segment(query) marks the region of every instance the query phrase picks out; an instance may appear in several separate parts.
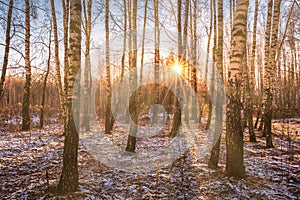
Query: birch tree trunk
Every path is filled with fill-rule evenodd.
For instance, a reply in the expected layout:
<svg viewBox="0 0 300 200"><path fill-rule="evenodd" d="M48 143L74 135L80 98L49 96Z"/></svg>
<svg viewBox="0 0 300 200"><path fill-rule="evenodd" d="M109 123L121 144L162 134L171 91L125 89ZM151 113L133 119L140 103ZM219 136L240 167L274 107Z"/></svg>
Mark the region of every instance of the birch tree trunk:
<svg viewBox="0 0 300 200"><path fill-rule="evenodd" d="M58 31L57 26L56 13L54 0L51 0L51 5L52 17L54 36L54 43L55 47L54 52L55 63L56 75L56 84L58 88L59 92L60 102L62 112L64 121L65 121L66 116L65 105L65 96L62 84L62 80L60 70L59 51Z"/></svg>
<svg viewBox="0 0 300 200"><path fill-rule="evenodd" d="M193 100L192 115L192 119L195 119L196 121L197 115L197 106L196 108L197 102L197 95L199 99L198 103L199 105L199 123L201 123L202 111L203 110L202 101L198 95L197 80L197 67L196 69L197 61L197 0L193 0L193 6L194 4L193 10L193 14L190 15L193 16L193 21L191 22L193 26L193 33L192 45L192 87L196 95Z"/></svg>
<svg viewBox="0 0 300 200"><path fill-rule="evenodd" d="M278 40L278 27L279 23L280 11L281 0L274 0L274 10L272 27L270 29L272 33L271 42L270 47L269 54L268 54L264 56L268 56L268 62L265 62L265 79L264 77L265 83L265 96L264 103L265 107L264 112L264 120L265 124L264 129L264 135L266 135L266 147L269 148L273 148L274 146L272 142L272 127L273 99L274 87L275 75L276 55ZM266 40L268 39L267 37Z"/></svg>
<svg viewBox="0 0 300 200"><path fill-rule="evenodd" d="M207 83L208 69L209 58L210 52L210 47L211 39L213 24L213 1L215 0L210 0L210 22L208 36L207 50L205 67L205 78L204 78L206 83Z"/></svg>
<svg viewBox="0 0 300 200"><path fill-rule="evenodd" d="M187 40L188 24L189 12L189 8L190 0L186 0L185 3L184 19L183 36L183 42L182 46L183 50L183 56L186 60L187 50Z"/></svg>
<svg viewBox="0 0 300 200"><path fill-rule="evenodd" d="M250 67L248 67L247 60L245 65L243 65L243 72L244 92L245 92L244 96L245 100L244 111L245 117L244 115L245 123L242 124L246 127L246 125L248 126L250 142L256 142L256 137L254 132L253 119L253 102L254 74L254 61L255 57L256 39L256 31L258 10L258 0L256 0L255 5L254 21L253 40L252 54L250 57L251 61L250 62Z"/></svg>
<svg viewBox="0 0 300 200"><path fill-rule="evenodd" d="M211 97L209 102L209 106L208 117L206 127L205 129L208 130L210 126L212 115L213 106L212 105L212 100L214 99L215 81L215 69L216 57L217 51L216 53L217 45L217 21L216 0L211 0L212 5L211 11L214 12L210 14L213 15L213 23L214 35L213 48L212 57L213 63L211 67L212 67L211 74L210 90ZM207 59L207 66L208 64L208 57Z"/></svg>
<svg viewBox="0 0 300 200"><path fill-rule="evenodd" d="M0 82L0 101L3 95L4 85L7 68L8 64L8 60L10 48L10 44L11 36L10 37L11 24L13 9L14 0L10 0L9 2L9 6L7 16L6 28L5 43L5 47L3 61L1 77Z"/></svg>
<svg viewBox="0 0 300 200"><path fill-rule="evenodd" d="M182 45L182 35L181 16L181 10L182 2L181 0L177 0L177 26L178 36L177 40L178 44L178 59L181 59L183 54ZM175 110L173 119L172 128L169 134L169 135L171 138L175 137L178 131L181 124L181 109L176 96L174 101L175 103ZM181 93L180 92L180 82L177 77L176 84L175 82L176 86L177 94ZM180 98L180 95L178 95L178 98Z"/></svg>
<svg viewBox="0 0 300 200"><path fill-rule="evenodd" d="M75 192L78 188L78 148L79 136L77 128L79 128L78 124L79 114L79 88L75 84L76 75L77 75L80 69L81 63L81 0L72 0L70 3L70 27L69 42L70 46L69 57L69 65L70 63L68 74L68 88L67 105L66 109L67 113L66 122L66 128L64 144L63 159L63 167L62 172L58 186L58 189L63 192ZM74 106L72 108L72 102Z"/></svg>
<svg viewBox="0 0 300 200"><path fill-rule="evenodd" d="M68 54L69 50L69 14L70 8L69 10L70 5L69 0L62 0L63 12L63 31L64 35L63 39L64 43L64 94L65 92L64 97L65 97L64 102L65 103L64 107L66 107L67 102L68 90L68 82L69 64ZM66 120L65 118L64 120Z"/></svg>
<svg viewBox="0 0 300 200"><path fill-rule="evenodd" d="M140 80L140 85L142 84L143 78L143 70L144 60L144 56L145 48L144 50L145 44L145 36L146 32L147 20L147 14L148 0L145 1L144 14L143 28L142 39L142 47L141 51L142 49L141 56L141 62L140 77L139 76Z"/></svg>
<svg viewBox="0 0 300 200"><path fill-rule="evenodd" d="M182 32L181 17L181 10L182 2L181 0L177 0L177 23L178 39L178 55L182 56Z"/></svg>
<svg viewBox="0 0 300 200"><path fill-rule="evenodd" d="M131 117L129 134L128 136L127 145L125 150L129 152L135 152L136 144L137 122L137 117L138 119L137 112L137 103L136 103L138 99L137 94L138 93L133 91L134 88L135 90L137 83L137 0L134 0L132 9L130 3L129 10L133 9L129 13L130 16L132 12L132 18L130 17L130 21L131 21L129 27L131 27L130 30L129 44L130 46L130 54L129 58L131 61L129 66L130 68L129 82L130 84L130 94L134 95L130 98L129 107L132 108L133 113L130 113Z"/></svg>
<svg viewBox="0 0 300 200"><path fill-rule="evenodd" d="M190 0L186 0L185 3L184 19L183 36L183 53L182 57L186 62L188 50L188 37L187 37L189 17L190 4ZM184 119L187 125L189 122L189 110L188 106L184 106ZM190 74L190 67L186 67L188 68L184 69L184 73L187 74L188 79L191 79L189 78ZM186 94L184 95L188 97L190 96L189 91L181 91ZM187 105L188 105L188 102L182 102ZM185 101L188 101L188 98L185 98ZM192 26L191 27L192 29Z"/></svg>
<svg viewBox="0 0 300 200"><path fill-rule="evenodd" d="M25 13L26 11L25 23L25 27L26 31L25 36L25 71L26 78L25 82L23 99L22 116L22 130L26 131L30 129L30 113L29 109L30 101L30 95L31 79L31 75L30 56L30 4L29 0L25 0L25 4L26 8Z"/></svg>
<svg viewBox="0 0 300 200"><path fill-rule="evenodd" d="M126 4L127 6L126 0L123 0L124 10L124 25L123 46L122 61L121 77L121 81L124 75L125 69L125 57L127 41L127 11Z"/></svg>
<svg viewBox="0 0 300 200"><path fill-rule="evenodd" d="M265 71L264 75L263 88L265 95L262 92L263 100L262 104L263 106L263 112L262 116L260 129L264 128L266 115L269 115L269 113L266 113L266 107L265 103L267 102L266 97L268 96L267 94L267 90L269 86L267 84L268 80L267 76L269 76L267 71L268 69L267 64L270 60L269 56L270 50L271 29L272 25L272 17L273 11L272 13L273 5L273 0L268 0L268 12L266 28L265 39L265 50L264 48L265 56L265 61L264 59L265 65ZM265 138L266 134L266 131L263 131L263 135Z"/></svg>
<svg viewBox="0 0 300 200"><path fill-rule="evenodd" d="M234 18L233 11L233 0L230 0L230 21L229 19L230 25L230 31L232 31L233 25L233 16Z"/></svg>
<svg viewBox="0 0 300 200"><path fill-rule="evenodd" d="M105 133L107 134L111 134L112 128L113 128L114 120L111 109L111 102L112 96L111 85L111 81L110 62L110 55L109 36L109 0L106 0L105 9L105 26L106 50L106 60L105 58L106 66L106 108L105 127Z"/></svg>
<svg viewBox="0 0 300 200"><path fill-rule="evenodd" d="M223 40L224 42L223 35L223 0L218 0L218 39L217 60L217 70L218 70L216 74L216 90L217 94L216 99L216 118L214 138L214 144L215 144L211 151L211 154L208 166L212 168L216 168L219 161L219 157L220 145L223 121L223 86L222 88L223 80Z"/></svg>
<svg viewBox="0 0 300 200"><path fill-rule="evenodd" d="M158 104L159 100L159 65L160 51L159 53L160 44L159 31L160 33L159 27L158 8L158 0L154 0L154 8L155 34L155 39L154 37L155 45L155 57L154 59L155 69L154 75L155 73L155 104ZM158 113L157 106L155 106L153 110L153 116L152 123L157 123L158 117Z"/></svg>
<svg viewBox="0 0 300 200"><path fill-rule="evenodd" d="M124 16L123 23L124 30L123 37L123 48L121 62L121 70L120 85L121 87L124 83L124 79L125 67L126 54L127 38L127 0L123 0L124 11L123 12L123 18ZM125 97L125 91L119 91L118 95L117 102L115 110L119 110L121 105L121 96ZM128 117L126 117L126 122L128 119ZM142 56L142 61L143 59L143 54ZM142 67L141 69L141 74L142 72ZM141 75L141 80L142 78L142 73ZM120 90L119 87L118 90Z"/></svg>
<svg viewBox="0 0 300 200"><path fill-rule="evenodd" d="M259 4L258 0L255 0L255 6L254 21L253 28L252 45L252 49L250 65L250 76L249 80L251 89L253 93L255 86L255 65L256 47L257 30L258 8Z"/></svg>
<svg viewBox="0 0 300 200"><path fill-rule="evenodd" d="M249 82L247 88L247 93L248 113L247 111L248 117L247 117L249 133L250 138L250 142L256 142L256 136L254 132L253 119L253 97L255 89L255 83L254 85L255 75L255 63L256 43L256 36L257 28L258 8L258 4L259 6L258 0L255 0L255 9L254 18L253 33L252 48L250 64L250 69ZM247 72L248 74L248 69Z"/></svg>
<svg viewBox="0 0 300 200"><path fill-rule="evenodd" d="M90 47L91 27L91 18L92 0L88 0L88 4L86 9L85 1L86 0L82 1L84 2L85 24L85 57L84 78L84 96L85 100L83 102L83 119L82 123L83 127L86 131L90 131L90 127L91 101L91 93L92 79L91 74L90 53Z"/></svg>
<svg viewBox="0 0 300 200"><path fill-rule="evenodd" d="M241 178L245 176L245 171L243 153L243 134L241 124L241 89L242 75L241 71L245 63L246 57L246 40L247 18L249 2L248 0L237 0L237 6L232 33L231 45L232 53L230 57L230 61L228 78L227 93L228 100L227 104L227 108L226 115L227 113L226 124L226 171L228 176L232 176L234 177Z"/></svg>

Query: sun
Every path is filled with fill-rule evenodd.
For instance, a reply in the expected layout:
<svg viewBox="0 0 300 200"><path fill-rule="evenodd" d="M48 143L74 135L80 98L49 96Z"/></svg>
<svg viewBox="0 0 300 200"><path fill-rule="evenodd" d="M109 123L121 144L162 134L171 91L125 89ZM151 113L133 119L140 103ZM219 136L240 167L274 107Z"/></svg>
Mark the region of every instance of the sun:
<svg viewBox="0 0 300 200"><path fill-rule="evenodd" d="M182 70L182 66L178 64L176 64L173 66L173 70L177 73L180 74Z"/></svg>

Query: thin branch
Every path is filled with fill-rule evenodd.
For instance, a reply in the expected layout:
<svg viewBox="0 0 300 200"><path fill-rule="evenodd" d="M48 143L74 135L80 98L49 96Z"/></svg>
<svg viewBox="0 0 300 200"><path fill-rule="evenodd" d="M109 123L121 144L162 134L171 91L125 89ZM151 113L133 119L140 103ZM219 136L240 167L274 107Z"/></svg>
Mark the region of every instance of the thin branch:
<svg viewBox="0 0 300 200"><path fill-rule="evenodd" d="M11 49L17 52L25 59L25 57L21 51L15 48L10 46L10 50ZM1 46L5 46L5 44L1 43L0 44Z"/></svg>
<svg viewBox="0 0 300 200"><path fill-rule="evenodd" d="M13 7L14 9L22 12L25 14L27 13L23 10L14 6ZM9 4L5 2L1 1L0 2L0 3L5 4L3 5L9 6ZM34 15L30 13L31 18L32 17L37 17L35 16ZM36 8L38 8L37 6ZM33 7L33 6L32 5L32 7Z"/></svg>
<svg viewBox="0 0 300 200"><path fill-rule="evenodd" d="M124 30L115 20L111 12L109 12L110 14L111 19L112 19L115 24L115 26L116 24L118 28L122 30L120 31L124 31Z"/></svg>

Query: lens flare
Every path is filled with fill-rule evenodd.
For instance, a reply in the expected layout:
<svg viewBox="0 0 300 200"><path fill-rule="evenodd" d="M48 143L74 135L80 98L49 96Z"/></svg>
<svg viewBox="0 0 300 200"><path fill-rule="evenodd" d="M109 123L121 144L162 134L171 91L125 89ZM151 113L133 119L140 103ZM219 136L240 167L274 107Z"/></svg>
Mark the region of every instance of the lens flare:
<svg viewBox="0 0 300 200"><path fill-rule="evenodd" d="M182 66L178 64L176 64L173 66L173 70L177 73L180 74L182 70Z"/></svg>

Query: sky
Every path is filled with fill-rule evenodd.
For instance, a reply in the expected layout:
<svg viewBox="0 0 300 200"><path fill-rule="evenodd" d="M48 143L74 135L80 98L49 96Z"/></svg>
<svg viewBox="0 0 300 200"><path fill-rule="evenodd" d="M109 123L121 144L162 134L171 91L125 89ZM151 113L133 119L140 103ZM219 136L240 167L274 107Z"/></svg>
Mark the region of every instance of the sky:
<svg viewBox="0 0 300 200"><path fill-rule="evenodd" d="M31 30L32 30L31 40L32 46L31 50L32 60L32 65L41 68L45 68L47 55L47 50L46 46L40 43L47 43L49 35L50 14L50 4L49 0L32 0L32 4L39 8L35 10L37 14L37 18L32 18ZM176 15L169 14L167 10L172 8L170 2L173 2L175 11L176 11L176 0L161 0L160 3L160 9L159 13L160 21L164 23L164 27L161 26L161 37L166 40L161 39L161 52L166 52L170 51L169 47L176 51L176 43L174 46L173 38L167 38L171 35L176 35ZM98 3L93 5L93 16L100 11L102 11L92 27L92 44L91 57L93 66L97 66L101 60L105 52L103 51L105 38L103 1L93 1ZM209 24L209 1L201 0L197 2L199 3L197 27L198 25L198 35L200 43L203 49L206 49L207 41L207 34L205 31ZM12 40L12 46L21 51L24 49L23 38L24 29L21 27L24 23L24 13L19 10L24 9L24 0L15 0L15 7L13 20L15 24L19 24L15 27L20 33L16 34ZM110 27L111 31L110 35L111 49L111 56L113 59L119 55L122 48L123 34L119 27L113 21L110 17ZM120 5L122 1L111 1L110 7L111 15L119 26L123 27L123 6ZM148 20L146 36L147 44L151 49L153 45L153 21L149 19L153 19L153 2L149 0L148 11ZM57 19L59 28L60 48L60 60L63 61L62 26L62 7L61 0L55 0ZM24 65L24 61L20 55L13 50L10 50L10 64L17 64ZM143 10L144 1L138 1L138 32L141 33L144 8ZM229 24L229 0L224 0L224 22L227 29ZM0 17L0 43L4 45L5 39L5 21ZM0 15L6 18L8 0L2 0L0 3ZM265 18L266 14L266 0L260 0L260 18ZM254 1L250 1L249 12L249 22L253 19ZM2 63L4 46L0 45L0 63ZM230 43L228 36L224 42ZM249 23L251 33L253 24ZM287 3L283 0L283 7ZM260 25L264 26L264 22ZM84 42L84 33L83 40Z"/></svg>

